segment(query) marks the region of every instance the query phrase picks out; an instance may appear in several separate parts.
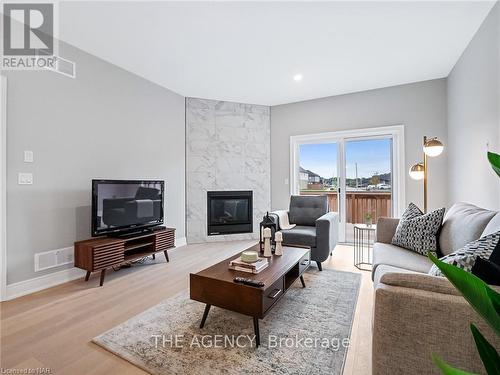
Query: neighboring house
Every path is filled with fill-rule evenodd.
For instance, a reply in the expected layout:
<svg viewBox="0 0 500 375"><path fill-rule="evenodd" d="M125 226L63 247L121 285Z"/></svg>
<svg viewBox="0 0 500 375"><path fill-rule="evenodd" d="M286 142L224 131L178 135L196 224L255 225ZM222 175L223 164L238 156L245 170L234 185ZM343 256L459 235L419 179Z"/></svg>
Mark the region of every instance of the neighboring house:
<svg viewBox="0 0 500 375"><path fill-rule="evenodd" d="M305 189L322 189L323 187L323 178L319 175L309 170L303 169L305 168L300 167L299 171L300 185L300 189L304 190Z"/></svg>

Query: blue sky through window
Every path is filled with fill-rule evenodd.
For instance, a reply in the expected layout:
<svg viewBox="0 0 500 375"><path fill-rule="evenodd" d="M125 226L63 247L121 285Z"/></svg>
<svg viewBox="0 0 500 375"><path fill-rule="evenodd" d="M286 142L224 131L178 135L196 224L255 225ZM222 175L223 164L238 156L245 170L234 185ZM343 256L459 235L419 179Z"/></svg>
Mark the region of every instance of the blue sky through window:
<svg viewBox="0 0 500 375"><path fill-rule="evenodd" d="M378 139L376 140L368 140L348 141L345 143L346 159L346 178L355 178L355 163L358 163L358 177L372 177L375 173L380 174L391 172L391 139ZM337 176L337 143L319 143L317 144L306 144L300 145L300 166L318 174L323 177L328 178Z"/></svg>

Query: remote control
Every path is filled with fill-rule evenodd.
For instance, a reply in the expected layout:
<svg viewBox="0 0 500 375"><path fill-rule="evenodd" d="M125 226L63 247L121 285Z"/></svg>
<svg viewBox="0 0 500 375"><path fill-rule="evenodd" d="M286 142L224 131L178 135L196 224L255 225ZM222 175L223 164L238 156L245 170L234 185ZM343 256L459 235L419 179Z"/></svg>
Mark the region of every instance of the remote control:
<svg viewBox="0 0 500 375"><path fill-rule="evenodd" d="M256 287L262 287L265 285L264 282L251 279L247 279L242 277L235 277L233 280L234 282Z"/></svg>

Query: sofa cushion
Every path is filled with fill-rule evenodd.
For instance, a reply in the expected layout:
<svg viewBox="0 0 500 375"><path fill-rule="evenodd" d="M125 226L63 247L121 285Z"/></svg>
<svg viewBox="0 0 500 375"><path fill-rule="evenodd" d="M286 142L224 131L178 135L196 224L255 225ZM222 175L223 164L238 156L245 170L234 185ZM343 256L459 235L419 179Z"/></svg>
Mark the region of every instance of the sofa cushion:
<svg viewBox="0 0 500 375"><path fill-rule="evenodd" d="M289 220L291 224L306 226L316 226L316 220L328 212L328 203L327 198L324 194L323 196L291 196L289 214Z"/></svg>
<svg viewBox="0 0 500 375"><path fill-rule="evenodd" d="M438 209L424 215L419 208L411 202L405 211L396 229L396 232L392 240L392 244L414 251L425 256L429 252L437 254L437 236L442 224L445 208Z"/></svg>
<svg viewBox="0 0 500 375"><path fill-rule="evenodd" d="M475 262L473 267L471 271L474 275L478 277L488 284L500 286L500 266L488 260L478 257Z"/></svg>
<svg viewBox="0 0 500 375"><path fill-rule="evenodd" d="M379 284L382 277L384 275L388 273L416 273L420 274L422 273L403 268L387 265L382 264L378 266L373 274L373 284L374 288L377 288L378 284Z"/></svg>
<svg viewBox="0 0 500 375"><path fill-rule="evenodd" d="M490 221L489 221L484 230L480 236L481 237L500 231L500 212L497 212Z"/></svg>
<svg viewBox="0 0 500 375"><path fill-rule="evenodd" d="M283 238L283 243L290 245L301 245L305 246L316 247L316 227L312 226L298 226L298 225L293 228L288 230L282 230Z"/></svg>
<svg viewBox="0 0 500 375"><path fill-rule="evenodd" d="M439 259L446 263L451 264L468 272L471 272L472 268L474 266L477 256L488 260L497 246L500 239L500 232L494 233L471 242L458 250ZM442 276L441 272L437 266L433 265L429 272L430 275L437 276Z"/></svg>
<svg viewBox="0 0 500 375"><path fill-rule="evenodd" d="M480 208L471 204L461 202L453 205L446 214L444 220L442 228L439 237L440 250L443 255L447 255L461 248L467 244L480 238L487 225L495 215L496 212ZM500 218L498 221L498 228L491 233L500 230Z"/></svg>
<svg viewBox="0 0 500 375"><path fill-rule="evenodd" d="M377 242L373 246L373 267L372 278L378 266L383 265L387 265L402 268L411 271L426 273L430 270L432 263L427 257L406 249L394 245Z"/></svg>

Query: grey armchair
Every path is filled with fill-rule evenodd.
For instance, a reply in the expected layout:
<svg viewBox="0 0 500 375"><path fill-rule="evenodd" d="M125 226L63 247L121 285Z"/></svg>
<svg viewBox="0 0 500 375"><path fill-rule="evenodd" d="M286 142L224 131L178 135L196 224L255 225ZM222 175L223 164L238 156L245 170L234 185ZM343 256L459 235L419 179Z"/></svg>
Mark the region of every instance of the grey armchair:
<svg viewBox="0 0 500 375"><path fill-rule="evenodd" d="M311 260L316 262L319 270L322 270L321 262L325 261L332 252L338 242L338 213L334 212L328 212L328 202L326 196L291 196L290 207L288 213L290 224L297 224L293 229L280 229L283 234L283 243L290 245L298 245L311 247Z"/></svg>

